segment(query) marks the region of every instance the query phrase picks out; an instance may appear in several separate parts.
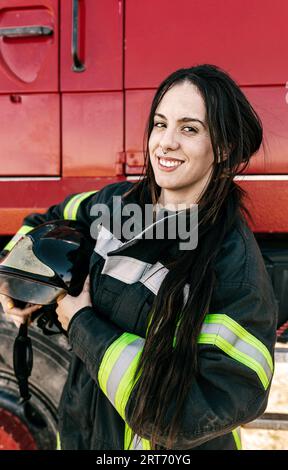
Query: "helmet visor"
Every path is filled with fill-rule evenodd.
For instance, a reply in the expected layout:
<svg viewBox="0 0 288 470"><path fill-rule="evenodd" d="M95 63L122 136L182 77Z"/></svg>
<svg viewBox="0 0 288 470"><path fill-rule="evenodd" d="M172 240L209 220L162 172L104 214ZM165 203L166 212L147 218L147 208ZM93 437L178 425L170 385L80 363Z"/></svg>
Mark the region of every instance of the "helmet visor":
<svg viewBox="0 0 288 470"><path fill-rule="evenodd" d="M43 276L53 278L55 274L53 270L48 266L38 259L35 255L33 251L33 243L30 237L26 236L19 240L11 252L5 257L1 263L1 266L19 270L20 271Z"/></svg>
<svg viewBox="0 0 288 470"><path fill-rule="evenodd" d="M66 293L65 289L53 286L37 281L6 273L0 272L0 293L20 301L32 303L33 304L46 305L55 303L58 296L63 293Z"/></svg>

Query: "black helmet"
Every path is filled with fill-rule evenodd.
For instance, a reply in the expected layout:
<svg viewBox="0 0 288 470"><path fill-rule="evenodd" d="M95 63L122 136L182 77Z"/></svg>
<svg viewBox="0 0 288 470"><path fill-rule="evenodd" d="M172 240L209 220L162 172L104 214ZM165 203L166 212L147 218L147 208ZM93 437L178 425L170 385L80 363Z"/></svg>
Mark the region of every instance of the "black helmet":
<svg viewBox="0 0 288 470"><path fill-rule="evenodd" d="M0 293L20 301L36 304L47 305L55 303L58 296L65 293L76 296L81 292L85 279L89 271L89 261L95 244L87 230L76 221L55 220L38 226L18 241L13 248L0 263Z"/></svg>

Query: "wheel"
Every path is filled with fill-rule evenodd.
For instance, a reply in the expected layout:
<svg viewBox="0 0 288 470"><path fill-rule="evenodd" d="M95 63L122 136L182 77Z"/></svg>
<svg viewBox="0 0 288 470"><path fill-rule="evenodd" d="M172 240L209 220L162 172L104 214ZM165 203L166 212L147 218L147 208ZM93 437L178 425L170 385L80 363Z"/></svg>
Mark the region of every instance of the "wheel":
<svg viewBox="0 0 288 470"><path fill-rule="evenodd" d="M29 335L32 341L33 353L33 368L29 380L30 400L25 404L20 403L18 384L13 371L13 346L18 330L14 324L1 318L0 323L0 449L19 450L45 450L56 449L57 421L57 410L62 390L67 377L67 373L71 355L66 337L62 335L57 335L50 337L45 336L37 326L29 326Z"/></svg>

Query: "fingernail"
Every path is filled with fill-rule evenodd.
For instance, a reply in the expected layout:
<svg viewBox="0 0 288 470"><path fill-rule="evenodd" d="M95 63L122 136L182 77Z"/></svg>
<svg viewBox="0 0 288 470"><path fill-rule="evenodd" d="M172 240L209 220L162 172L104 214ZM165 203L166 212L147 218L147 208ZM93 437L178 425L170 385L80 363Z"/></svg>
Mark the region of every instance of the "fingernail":
<svg viewBox="0 0 288 470"><path fill-rule="evenodd" d="M7 305L9 309L11 309L15 306L14 305L13 301L8 301Z"/></svg>

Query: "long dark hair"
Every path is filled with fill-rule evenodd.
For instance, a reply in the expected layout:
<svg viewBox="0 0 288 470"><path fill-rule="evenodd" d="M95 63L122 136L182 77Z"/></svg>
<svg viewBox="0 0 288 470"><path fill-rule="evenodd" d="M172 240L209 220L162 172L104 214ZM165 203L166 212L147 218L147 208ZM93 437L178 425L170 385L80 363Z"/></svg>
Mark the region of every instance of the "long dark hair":
<svg viewBox="0 0 288 470"><path fill-rule="evenodd" d="M137 380L133 413L130 424L134 432L141 436L146 436L148 428L152 448L157 448L159 443L165 442L165 448L171 448L177 440L177 433L181 425L181 418L193 376L197 375L197 341L204 318L208 312L212 294L216 281L214 265L224 239L240 217L244 220L245 207L243 201L244 191L234 183L233 178L243 172L247 166L251 157L260 147L262 140L262 125L258 116L234 80L225 72L213 65L204 64L175 71L162 82L157 90L153 100L146 128L144 144L145 160L143 178L131 190L138 193L140 200L145 203L143 180L149 189L152 201L155 205L162 189L157 185L149 157L148 141L153 128L154 114L165 93L174 85L186 82L196 85L202 96L206 106L206 115L214 156L213 170L209 182L198 201L198 214L199 220L198 245L195 250L183 252L170 263L168 273L161 285L152 307L151 316L144 349L136 373ZM186 283L190 286L188 297L184 303L183 290ZM176 343L174 339L177 330Z"/></svg>

